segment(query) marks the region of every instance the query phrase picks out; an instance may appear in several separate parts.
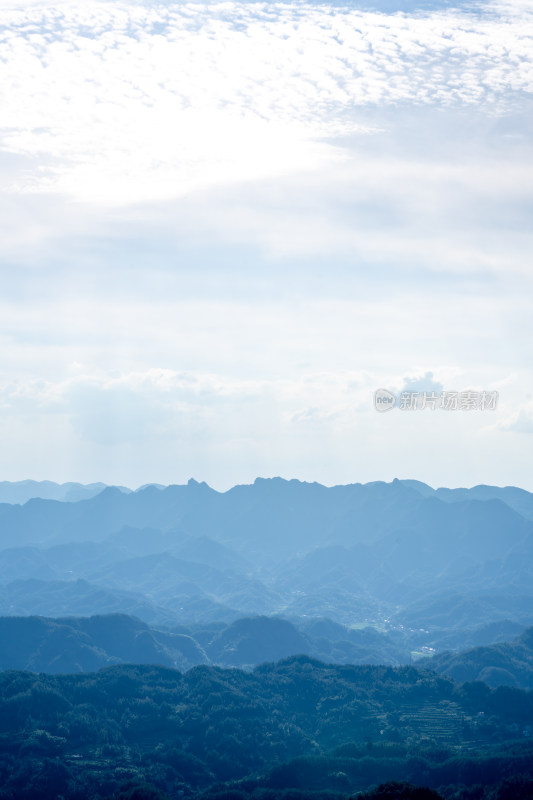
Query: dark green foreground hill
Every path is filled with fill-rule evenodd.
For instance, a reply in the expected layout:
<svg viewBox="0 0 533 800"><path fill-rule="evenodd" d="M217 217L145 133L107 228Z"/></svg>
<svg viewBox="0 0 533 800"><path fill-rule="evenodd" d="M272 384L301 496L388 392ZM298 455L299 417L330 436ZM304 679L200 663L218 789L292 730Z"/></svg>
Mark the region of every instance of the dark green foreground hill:
<svg viewBox="0 0 533 800"><path fill-rule="evenodd" d="M481 680L492 686L505 685L529 689L533 689L533 628L529 628L517 638L512 641L484 647L478 647L457 653L446 652L436 656L430 661L430 667L459 681Z"/></svg>
<svg viewBox="0 0 533 800"><path fill-rule="evenodd" d="M106 668L97 673L70 675L42 675L12 671L0 673L0 799L95 800L99 798L156 796L214 798L221 800L299 800L305 798L340 800L388 782L403 782L400 797L414 796L404 783L428 787L456 800L503 800L505 784L519 777L525 787L531 779L533 760L533 694L505 687L491 689L481 682L458 684L450 679L410 667L333 666L302 656L255 668L254 672L199 666L184 673L163 667L123 666ZM142 791L133 791L143 783L153 787Z"/></svg>

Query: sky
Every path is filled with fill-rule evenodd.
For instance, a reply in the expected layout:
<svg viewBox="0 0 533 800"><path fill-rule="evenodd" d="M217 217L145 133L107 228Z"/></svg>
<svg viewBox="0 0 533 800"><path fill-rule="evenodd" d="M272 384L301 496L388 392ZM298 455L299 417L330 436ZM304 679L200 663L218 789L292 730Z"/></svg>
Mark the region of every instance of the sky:
<svg viewBox="0 0 533 800"><path fill-rule="evenodd" d="M329 484L416 477L434 486L516 485L533 491L533 10L529 0L469 3L375 0L375 5L344 2L103 2L0 0L0 478L116 483L133 487L149 482L182 483L193 477L220 489L274 475ZM498 392L494 409L400 408L402 392ZM380 388L392 392L399 402L388 413L377 412L373 394Z"/></svg>

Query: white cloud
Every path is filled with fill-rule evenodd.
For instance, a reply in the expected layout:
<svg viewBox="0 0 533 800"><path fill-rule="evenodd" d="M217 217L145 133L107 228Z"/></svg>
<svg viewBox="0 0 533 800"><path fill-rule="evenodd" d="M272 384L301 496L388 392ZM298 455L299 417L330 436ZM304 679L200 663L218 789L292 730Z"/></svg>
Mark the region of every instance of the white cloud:
<svg viewBox="0 0 533 800"><path fill-rule="evenodd" d="M496 432L487 429L487 414L443 414L419 411L409 414L379 415L372 409L373 390L385 376L365 371L303 371L292 377L254 380L220 373L185 373L164 369L118 374L82 371L78 364L77 373L64 381L13 381L0 387L2 414L0 430L4 444L3 459L9 451L10 476L29 475L24 450L31 445L32 463L30 475L61 479L68 476L90 481L97 476L107 481L136 485L152 479L164 483L185 481L191 474L205 479L218 488L226 488L240 481L251 481L257 475L281 474L332 483L408 476L421 477L437 484L454 485L483 481L524 485L529 476L512 466L521 446L509 436L497 442L498 451L506 460L493 457ZM386 383L399 377L389 372Z"/></svg>
<svg viewBox="0 0 533 800"><path fill-rule="evenodd" d="M508 419L503 421L500 425L500 430L522 433L533 434L533 407L530 403L527 407L522 408Z"/></svg>
<svg viewBox="0 0 533 800"><path fill-rule="evenodd" d="M0 303L1 467L9 477L104 480L131 484L186 479L192 474L220 486L270 473L332 482L412 476L437 484L495 482L524 484L532 478L523 436L507 436L501 425L518 423L531 377L531 193L532 13L526 3L484 4L479 10L392 14L306 4L229 3L144 5L123 2L23 3L0 3L0 132L2 297ZM372 395L378 386L401 387L407 376L420 376L447 389L499 389L501 405L495 415L376 415Z"/></svg>
<svg viewBox="0 0 533 800"><path fill-rule="evenodd" d="M516 93L533 91L532 16L524 6L488 7L474 15L457 11L388 15L338 7L331 13L322 6L228 2L209 5L191 3L156 7L92 2L85 5L43 5L4 10L0 42L2 122L0 144L4 151L34 157L37 166L32 175L23 174L12 188L19 191L53 191L98 204L122 204L181 196L202 187L322 167L347 155L330 138L352 131L370 134L358 110L372 105L405 102L483 106L495 110L509 104Z"/></svg>
<svg viewBox="0 0 533 800"><path fill-rule="evenodd" d="M433 372L428 371L422 376L406 377L400 391L413 392L430 392L440 393L445 388L442 383L434 379Z"/></svg>

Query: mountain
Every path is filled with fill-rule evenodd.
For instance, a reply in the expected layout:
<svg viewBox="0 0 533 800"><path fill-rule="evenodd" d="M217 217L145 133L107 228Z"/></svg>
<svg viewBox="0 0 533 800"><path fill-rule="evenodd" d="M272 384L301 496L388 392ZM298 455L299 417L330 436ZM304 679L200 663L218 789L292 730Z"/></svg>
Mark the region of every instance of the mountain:
<svg viewBox="0 0 533 800"><path fill-rule="evenodd" d="M403 484L418 491L424 497L434 496L446 502L458 502L471 499L484 501L489 500L500 500L526 518L533 521L533 493L513 486L501 487L480 484L471 488L456 488L452 489L441 487L436 490L424 483L414 480L401 480Z"/></svg>
<svg viewBox="0 0 533 800"><path fill-rule="evenodd" d="M426 664L431 668L458 681L482 681L492 686L506 685L526 689L533 689L533 627L529 627L518 637L511 642L499 643L484 647L478 647L457 653L445 652L435 656Z"/></svg>
<svg viewBox="0 0 533 800"><path fill-rule="evenodd" d="M22 547L20 548L9 548L0 552L0 583L10 582L15 579L25 579L52 580L59 578L57 571L50 564L44 552L36 547Z"/></svg>
<svg viewBox="0 0 533 800"><path fill-rule="evenodd" d="M510 487L475 487L471 490L437 490L413 480L326 487L319 484L273 478L219 492L193 480L183 487L148 485L132 493L109 486L91 498L70 502L35 498L22 505L0 504L0 613L52 616L131 613L151 625L228 625L242 618L267 616L288 619L303 633L301 622L326 617L346 628L374 626L388 631L391 650L387 662L397 663L408 654L497 642L499 637L476 640L471 633L489 624L514 624L510 637L533 622L533 522L515 508L527 511L530 494ZM368 642L358 643L347 636L335 641L328 639L308 651L335 660L385 657L381 643L371 652Z"/></svg>
<svg viewBox="0 0 533 800"><path fill-rule="evenodd" d="M0 668L5 669L23 669L37 672L56 673L88 672L112 664L129 662L145 664L157 664L185 669L198 664L207 663L207 656L192 638L184 635L154 630L139 620L123 615L109 615L86 618L47 619L40 617L0 617Z"/></svg>
<svg viewBox="0 0 533 800"><path fill-rule="evenodd" d="M355 629L344 626L326 618L308 619L299 621L298 627L306 636L312 644L311 655L327 663L354 664L358 665L367 664L384 664L397 666L411 662L410 644L407 637L399 637L390 632L381 632L371 627Z"/></svg>
<svg viewBox="0 0 533 800"><path fill-rule="evenodd" d="M36 498L55 500L63 502L76 502L83 499L89 499L102 491L106 488L106 484L102 483L83 484L70 482L59 484L49 481L41 481L26 480L17 482L4 481L0 482L0 503L17 504L25 504L28 500ZM124 492L131 491L125 487L117 487Z"/></svg>
<svg viewBox="0 0 533 800"><path fill-rule="evenodd" d="M458 651L503 642L507 642L515 638L523 632L526 625L506 619L499 621L486 623L472 627L458 627L454 629L434 630L428 635L426 644L439 651L450 650Z"/></svg>
<svg viewBox="0 0 533 800"><path fill-rule="evenodd" d="M128 662L171 666L182 668L208 663L225 666L250 668L264 662L276 661L286 657L304 654L332 663L349 664L387 664L396 666L411 660L408 650L397 645L388 635L371 630L351 631L328 620L321 620L302 629L285 619L262 616L232 619L227 623L198 623L170 628L155 624L149 625L138 618L119 613L93 615L89 617L64 617L48 618L37 615L0 617L0 670L23 669L46 673L91 671L109 664Z"/></svg>
<svg viewBox="0 0 533 800"><path fill-rule="evenodd" d="M136 616L148 623L161 624L171 624L176 621L173 612L156 605L143 595L132 592L108 589L93 585L82 579L70 581L47 581L31 579L17 580L0 586L0 615L19 616L28 616L39 615L53 617L61 617L69 614L84 616L101 613L121 613Z"/></svg>
<svg viewBox="0 0 533 800"><path fill-rule="evenodd" d="M410 590L402 586L393 564L388 565L385 558L376 556L372 546L360 544L353 547L335 546L319 547L304 555L290 560L278 568L278 573L273 585L281 593L290 593L296 599L303 596L321 598L326 592L335 594L341 592L347 593L360 604L375 605L375 597L383 601L395 601L410 595Z"/></svg>
<svg viewBox="0 0 533 800"><path fill-rule="evenodd" d="M227 546L206 536L200 536L196 538L189 537L187 541L169 551L174 553L179 558L191 562L198 562L222 570L232 570L243 573L251 571L252 567L249 561Z"/></svg>
<svg viewBox="0 0 533 800"><path fill-rule="evenodd" d="M391 616L391 624L414 629L427 629L431 632L435 631L468 629L488 623L501 622L511 619L523 625L533 625L533 593L526 595L507 593L481 593L475 592L464 594L458 592L440 591L422 597Z"/></svg>
<svg viewBox="0 0 533 800"><path fill-rule="evenodd" d="M533 524L499 499L466 500L450 503L433 496L427 497L399 481L329 487L278 479L257 479L253 485L235 487L224 493L217 492L206 485L191 481L185 486L170 486L165 489L149 486L141 491L126 494L116 488L108 487L91 499L73 503L34 499L22 506L0 505L1 547L29 544L50 545L73 541L101 541L126 526L167 531L177 529L195 538L204 536L230 548L256 565L261 562L263 567L307 553L326 544L346 547L383 542L377 554L380 559L385 553L392 562L419 572L441 570L443 558L457 570L475 561L481 548L485 558L500 558L512 552L529 553L533 548Z"/></svg>
<svg viewBox="0 0 533 800"><path fill-rule="evenodd" d="M277 661L290 655L305 654L310 654L312 650L311 642L303 635L288 621L276 618L261 617L257 618L237 620L220 633L210 644L207 651L212 661L229 666L247 666L269 661Z"/></svg>
<svg viewBox="0 0 533 800"><path fill-rule="evenodd" d="M75 577L83 577L95 570L106 568L110 564L128 557L128 550L108 544L89 542L74 542L47 548L40 548L32 546L9 548L0 551L0 583L21 579L37 578L43 580L71 580Z"/></svg>
<svg viewBox="0 0 533 800"><path fill-rule="evenodd" d="M256 579L237 574L227 570L223 571L203 563L178 559L168 553L158 553L135 558L118 561L87 574L87 579L93 583L104 586L124 590L141 592L161 605L175 605L175 598L186 596L205 597L232 608L252 613L273 612L281 603L281 598L273 591Z"/></svg>

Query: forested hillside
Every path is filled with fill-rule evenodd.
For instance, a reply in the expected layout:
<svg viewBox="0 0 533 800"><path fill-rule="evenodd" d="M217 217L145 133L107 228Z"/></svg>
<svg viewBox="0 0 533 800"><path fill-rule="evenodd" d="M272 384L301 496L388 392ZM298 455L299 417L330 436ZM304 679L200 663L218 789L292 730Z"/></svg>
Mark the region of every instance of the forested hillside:
<svg viewBox="0 0 533 800"><path fill-rule="evenodd" d="M533 628L528 628L522 635L513 641L484 647L479 647L457 653L445 652L434 657L430 662L431 668L450 676L460 681L484 681L492 686L505 685L528 689L533 689Z"/></svg>
<svg viewBox="0 0 533 800"><path fill-rule="evenodd" d="M476 789L478 798L500 797L494 787L514 775L530 776L533 753L533 695L508 688L491 689L483 683L460 683L412 668L329 666L302 656L256 668L252 673L200 666L183 673L161 667L121 666L83 675L47 676L11 671L0 674L0 768L3 779L2 797L20 800L109 797L122 786L147 782L170 797L263 798L317 796L343 798L388 780L428 785L448 798L473 798L474 787L483 782L485 790Z"/></svg>

